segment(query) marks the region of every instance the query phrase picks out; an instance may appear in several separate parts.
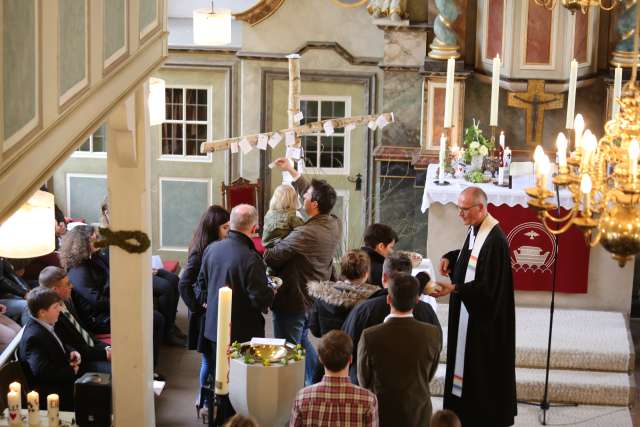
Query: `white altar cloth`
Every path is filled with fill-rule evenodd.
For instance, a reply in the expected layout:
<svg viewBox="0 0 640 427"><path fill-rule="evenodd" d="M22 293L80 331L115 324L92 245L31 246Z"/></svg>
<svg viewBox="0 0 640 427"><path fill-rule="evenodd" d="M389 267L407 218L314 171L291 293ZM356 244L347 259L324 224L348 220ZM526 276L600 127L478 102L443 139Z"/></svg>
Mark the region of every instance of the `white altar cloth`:
<svg viewBox="0 0 640 427"><path fill-rule="evenodd" d="M451 203L456 204L458 196L464 189L471 186L475 186L484 190L487 195L489 203L497 206L505 204L512 207L518 205L526 207L529 198L524 191L524 188L513 188L501 187L490 183L486 184L477 184L469 182L461 178L459 179L451 177L445 178L451 185L438 185L434 183L436 179L437 164L430 164L427 170L427 174L422 202L421 210L424 214L432 203L438 203L444 204ZM566 209L571 209L573 202L570 191L566 190L560 190L560 205ZM533 186L533 175L530 180Z"/></svg>

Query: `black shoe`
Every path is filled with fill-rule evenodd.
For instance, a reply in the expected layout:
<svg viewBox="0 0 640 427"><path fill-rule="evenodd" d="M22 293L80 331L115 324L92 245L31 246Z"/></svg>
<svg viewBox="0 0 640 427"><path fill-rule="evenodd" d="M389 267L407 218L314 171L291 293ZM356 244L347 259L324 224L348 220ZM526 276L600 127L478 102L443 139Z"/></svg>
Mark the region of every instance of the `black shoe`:
<svg viewBox="0 0 640 427"><path fill-rule="evenodd" d="M172 333L168 335L167 335L164 340L164 344L172 346L181 347L185 347L186 343L185 339L181 338L176 335Z"/></svg>

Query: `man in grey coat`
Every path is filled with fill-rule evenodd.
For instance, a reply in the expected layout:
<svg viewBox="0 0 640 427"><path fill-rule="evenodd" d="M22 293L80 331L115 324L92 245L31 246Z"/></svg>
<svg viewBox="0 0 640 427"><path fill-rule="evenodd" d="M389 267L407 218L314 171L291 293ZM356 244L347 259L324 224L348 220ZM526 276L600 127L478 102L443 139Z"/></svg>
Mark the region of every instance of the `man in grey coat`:
<svg viewBox="0 0 640 427"><path fill-rule="evenodd" d="M289 172L294 180L292 184L296 190L303 198L304 209L309 218L303 225L297 227L287 236L265 252L264 259L267 265L275 270L277 276L283 279L283 285L278 291L273 304L274 335L279 338L284 338L291 342L302 343L306 351L305 377L307 383L311 384L314 370L317 363L317 355L313 346L308 339L307 310L311 307L313 300L308 296L307 285L308 281L321 281L330 280L333 269L332 262L341 238L341 226L339 220L330 214L337 197L334 188L323 180L312 180L310 184L290 163L287 158L279 158L274 162L281 170Z"/></svg>

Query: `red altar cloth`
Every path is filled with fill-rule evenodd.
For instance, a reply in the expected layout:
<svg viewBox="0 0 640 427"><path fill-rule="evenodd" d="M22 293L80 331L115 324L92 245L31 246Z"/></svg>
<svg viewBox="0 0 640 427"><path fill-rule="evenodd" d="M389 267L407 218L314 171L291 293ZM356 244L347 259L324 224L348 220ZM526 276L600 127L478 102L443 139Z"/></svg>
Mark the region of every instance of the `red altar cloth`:
<svg viewBox="0 0 640 427"><path fill-rule="evenodd" d="M538 291L550 291L552 287L553 262L556 252L558 253L556 291L567 293L587 293L588 280L589 247L585 242L583 234L575 227L571 227L567 232L558 236L558 244L556 248L553 235L545 230L534 210L520 206L496 205L489 204L488 210L498 221L508 240L514 281L515 290ZM566 216L567 210L561 209L561 214Z"/></svg>

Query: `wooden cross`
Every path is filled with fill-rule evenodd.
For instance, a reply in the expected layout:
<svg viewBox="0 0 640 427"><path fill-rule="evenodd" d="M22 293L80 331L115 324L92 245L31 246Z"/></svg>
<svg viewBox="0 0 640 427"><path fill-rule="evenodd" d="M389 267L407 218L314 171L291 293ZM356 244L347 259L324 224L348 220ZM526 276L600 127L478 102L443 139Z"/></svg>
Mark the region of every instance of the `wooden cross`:
<svg viewBox="0 0 640 427"><path fill-rule="evenodd" d="M531 146L542 145L542 139L544 123L544 114L545 110L552 110L564 108L564 94L554 94L545 92L545 80L528 80L528 90L525 92L509 92L507 105L509 106L525 110L526 144Z"/></svg>

